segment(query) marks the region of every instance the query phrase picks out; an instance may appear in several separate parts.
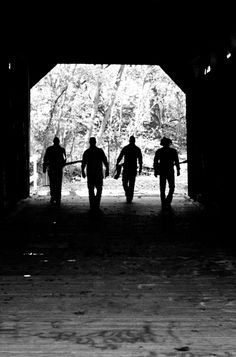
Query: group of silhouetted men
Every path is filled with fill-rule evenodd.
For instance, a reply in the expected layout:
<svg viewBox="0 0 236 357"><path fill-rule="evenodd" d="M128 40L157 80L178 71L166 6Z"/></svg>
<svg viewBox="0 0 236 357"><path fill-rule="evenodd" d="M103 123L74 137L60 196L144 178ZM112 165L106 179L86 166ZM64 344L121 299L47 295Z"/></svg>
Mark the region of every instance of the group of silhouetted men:
<svg viewBox="0 0 236 357"><path fill-rule="evenodd" d="M97 147L95 137L91 137L89 141L90 147L83 153L81 170L83 179L87 176L87 184L89 197L89 201L91 210L98 210L100 206L103 186L103 178L109 176L109 166L108 161L103 149ZM175 186L175 176L174 165L176 168L178 177L180 174L180 165L177 150L171 146L172 142L170 138L163 137L160 142L162 147L156 151L153 164L155 178L159 175L160 179L160 195L162 208L166 208L170 207L173 197ZM122 171L122 181L127 203L132 203L137 172L141 175L143 162L141 149L135 143L135 137L131 136L129 140L129 144L123 147L117 159L116 166L116 174L113 178L118 178ZM53 204L60 205L61 199L61 195L63 168L66 163L66 154L65 149L61 147L59 137L54 137L54 144L46 149L43 165L43 172L48 171L50 187L51 203ZM166 184L168 183L169 189L167 196L166 194ZM105 166L105 175L102 167Z"/></svg>

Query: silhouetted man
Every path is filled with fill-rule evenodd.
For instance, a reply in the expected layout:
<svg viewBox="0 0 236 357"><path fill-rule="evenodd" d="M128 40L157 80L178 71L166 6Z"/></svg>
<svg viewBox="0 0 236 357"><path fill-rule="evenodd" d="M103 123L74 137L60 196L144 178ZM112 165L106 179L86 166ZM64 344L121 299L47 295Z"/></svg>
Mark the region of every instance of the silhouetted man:
<svg viewBox="0 0 236 357"><path fill-rule="evenodd" d="M47 148L44 156L43 169L44 174L48 167L48 172L50 184L50 188L51 202L52 204L56 203L58 205L60 204L61 198L62 179L63 173L63 167L66 161L66 153L64 148L60 146L60 141L58 137L55 137L53 141L53 145Z"/></svg>
<svg viewBox="0 0 236 357"><path fill-rule="evenodd" d="M177 176L181 175L180 174L180 168L178 155L177 150L169 146L172 144L172 140L163 136L160 143L163 147L157 150L155 154L154 161L154 173L155 177L160 174L160 192L162 207L170 207L172 200L175 187L175 178L174 165L176 165L177 172ZM169 191L167 197L165 192L166 190L166 185L167 181L169 186Z"/></svg>
<svg viewBox="0 0 236 357"><path fill-rule="evenodd" d="M86 177L85 170L85 166L87 173L87 183L89 195L90 209L99 209L101 199L103 184L103 164L106 168L105 173L105 177L109 176L109 167L106 155L102 149L96 146L96 141L95 137L91 137L89 142L91 146L83 153L82 164L82 177L84 178ZM94 193L96 188L96 194Z"/></svg>
<svg viewBox="0 0 236 357"><path fill-rule="evenodd" d="M139 174L141 174L142 168L142 155L141 151L139 147L135 145L135 137L131 136L129 140L129 144L124 147L121 151L120 155L118 156L116 165L117 167L124 156L124 161L122 175L122 180L127 202L131 203L133 198L135 182L137 173L137 161L139 164Z"/></svg>

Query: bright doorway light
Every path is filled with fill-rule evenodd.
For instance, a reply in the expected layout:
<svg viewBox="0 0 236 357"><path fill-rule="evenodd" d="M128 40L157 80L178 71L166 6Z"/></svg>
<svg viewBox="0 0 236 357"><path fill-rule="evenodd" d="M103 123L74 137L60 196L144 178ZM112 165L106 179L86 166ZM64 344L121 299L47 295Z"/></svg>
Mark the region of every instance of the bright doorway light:
<svg viewBox="0 0 236 357"><path fill-rule="evenodd" d="M150 184L144 191L154 192L152 185L158 184L152 170L155 151L159 148L160 140L163 136L170 137L180 156L180 161L186 160L186 95L169 76L158 65L82 64L58 64L31 89L31 146L32 172L36 166L37 174L31 172L31 180L37 180L37 187L46 194L48 189L48 181L43 180L42 169L42 160L46 147L52 144L53 137L57 135L60 139L61 144L67 151L67 161L81 160L83 152L87 146L89 136L96 136L98 146L103 148L108 158L110 165L111 178L104 183L104 193L115 194L115 186L123 196L123 191L121 182L112 178L117 157L122 147L127 144L131 135L136 136L136 144L142 149L144 166L143 176L138 178L141 184L136 189L143 189L143 181L147 182L149 179ZM72 184L82 193L78 186L84 182L80 175L80 164L66 166L64 173L64 183ZM187 164L182 164L181 187L187 191ZM105 187L110 179L113 188ZM84 194L87 195L87 188L85 184ZM34 181L30 186L35 187Z"/></svg>

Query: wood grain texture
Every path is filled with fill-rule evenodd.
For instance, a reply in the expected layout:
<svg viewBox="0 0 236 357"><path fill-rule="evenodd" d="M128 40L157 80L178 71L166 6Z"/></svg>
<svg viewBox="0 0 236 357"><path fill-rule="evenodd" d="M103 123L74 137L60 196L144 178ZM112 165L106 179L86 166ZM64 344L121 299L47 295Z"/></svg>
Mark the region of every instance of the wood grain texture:
<svg viewBox="0 0 236 357"><path fill-rule="evenodd" d="M136 202L130 208L118 200L114 203L110 197L104 200L103 214L95 219L85 210L86 202L65 202L60 210L53 211L44 200L27 201L21 209L1 223L3 244L0 257L0 357L92 357L96 356L139 357L236 357L236 265L235 254L228 244L217 244L215 237L216 232L211 225L205 226L206 215L190 201L183 199L175 202L171 216L161 214L154 198Z"/></svg>

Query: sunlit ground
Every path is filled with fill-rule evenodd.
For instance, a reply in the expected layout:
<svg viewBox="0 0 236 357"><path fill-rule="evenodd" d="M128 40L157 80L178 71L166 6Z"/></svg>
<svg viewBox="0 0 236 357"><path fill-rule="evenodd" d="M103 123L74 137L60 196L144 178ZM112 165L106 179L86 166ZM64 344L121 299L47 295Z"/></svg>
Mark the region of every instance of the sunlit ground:
<svg viewBox="0 0 236 357"><path fill-rule="evenodd" d="M159 178L154 177L153 172L149 175L138 175L136 179L135 189L134 196L140 196L146 195L146 196L159 194ZM88 196L87 180L79 177L75 177L73 182L67 182L64 179L62 191L62 196ZM107 195L110 196L117 196L124 195L122 184L122 179L121 177L117 180L113 178L111 172L111 176L105 179L104 180L103 192L103 196ZM187 164L181 164L181 175L177 177L175 183L176 183L175 194L180 194L187 195ZM49 186L45 186L41 185L35 191L32 187L31 192L32 195L45 196L49 196Z"/></svg>

